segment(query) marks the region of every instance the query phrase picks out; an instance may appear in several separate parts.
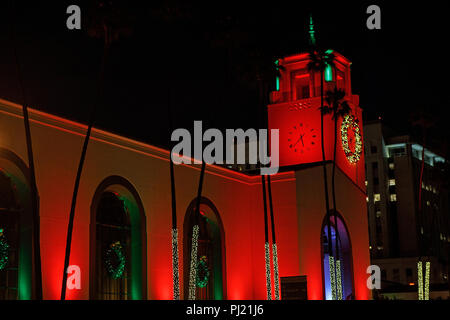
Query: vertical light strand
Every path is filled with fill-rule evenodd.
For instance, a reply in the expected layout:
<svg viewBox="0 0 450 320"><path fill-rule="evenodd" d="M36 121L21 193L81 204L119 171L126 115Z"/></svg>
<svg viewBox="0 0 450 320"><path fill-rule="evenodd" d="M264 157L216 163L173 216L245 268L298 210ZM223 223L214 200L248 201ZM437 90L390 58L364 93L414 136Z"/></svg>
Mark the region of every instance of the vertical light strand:
<svg viewBox="0 0 450 320"><path fill-rule="evenodd" d="M418 300L423 300L423 272L422 263L420 260L417 264L418 278Z"/></svg>
<svg viewBox="0 0 450 320"><path fill-rule="evenodd" d="M178 245L178 231L175 227L173 230L172 228L172 258L173 280L173 300L180 300L179 274Z"/></svg>
<svg viewBox="0 0 450 320"><path fill-rule="evenodd" d="M266 279L267 299L267 300L271 300L272 299L271 294L271 278L270 259L270 247L269 242L266 242L265 245L265 263Z"/></svg>
<svg viewBox="0 0 450 320"><path fill-rule="evenodd" d="M338 259L336 261L336 279L337 295L337 299L339 300L343 300L342 281L341 265L341 261L342 260Z"/></svg>
<svg viewBox="0 0 450 320"><path fill-rule="evenodd" d="M276 300L280 300L280 296L279 279L278 257L277 250L277 246L275 242L272 246L273 261L274 271L274 280L275 298Z"/></svg>
<svg viewBox="0 0 450 320"><path fill-rule="evenodd" d="M191 259L190 267L189 288L189 295L188 299L191 300L195 300L196 298L196 292L197 260L198 241L199 231L199 226L194 224L192 238Z"/></svg>
<svg viewBox="0 0 450 320"><path fill-rule="evenodd" d="M332 296L332 300L336 300L336 294L335 275L335 268L334 257L331 255L329 255L329 265L330 281Z"/></svg>
<svg viewBox="0 0 450 320"><path fill-rule="evenodd" d="M427 261L425 267L425 277L424 294L424 300L429 300L429 296L430 278L430 269L431 265L430 261Z"/></svg>

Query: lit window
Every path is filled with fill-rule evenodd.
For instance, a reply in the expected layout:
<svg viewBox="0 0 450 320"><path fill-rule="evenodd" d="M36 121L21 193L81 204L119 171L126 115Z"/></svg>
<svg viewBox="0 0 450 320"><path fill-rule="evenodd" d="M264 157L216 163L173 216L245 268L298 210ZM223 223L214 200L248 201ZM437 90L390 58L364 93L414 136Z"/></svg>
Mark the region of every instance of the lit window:
<svg viewBox="0 0 450 320"><path fill-rule="evenodd" d="M422 189L425 189L425 185L422 181Z"/></svg>
<svg viewBox="0 0 450 320"><path fill-rule="evenodd" d="M390 197L390 201L393 202L397 201L396 194L391 194Z"/></svg>
<svg viewBox="0 0 450 320"><path fill-rule="evenodd" d="M393 170L394 168L394 163L389 163L389 169Z"/></svg>
<svg viewBox="0 0 450 320"><path fill-rule="evenodd" d="M381 217L381 211L377 211L376 213L376 217L379 218Z"/></svg>
<svg viewBox="0 0 450 320"><path fill-rule="evenodd" d="M378 246L377 249L379 250L383 250L383 247L382 246Z"/></svg>
<svg viewBox="0 0 450 320"><path fill-rule="evenodd" d="M369 197L367 196L366 198L366 202L369 202Z"/></svg>
<svg viewBox="0 0 450 320"><path fill-rule="evenodd" d="M389 179L389 186L395 186L396 184L395 179Z"/></svg>
<svg viewBox="0 0 450 320"><path fill-rule="evenodd" d="M365 182L365 186L368 186L368 181L366 180Z"/></svg>
<svg viewBox="0 0 450 320"><path fill-rule="evenodd" d="M423 227L421 227L420 230L421 234L425 233L424 232Z"/></svg>
<svg viewBox="0 0 450 320"><path fill-rule="evenodd" d="M369 250L372 250L372 246L369 246Z"/></svg>
<svg viewBox="0 0 450 320"><path fill-rule="evenodd" d="M436 194L437 192L436 188L434 186L433 188L433 193Z"/></svg>
<svg viewBox="0 0 450 320"><path fill-rule="evenodd" d="M426 201L427 206L430 206L430 201Z"/></svg>
<svg viewBox="0 0 450 320"><path fill-rule="evenodd" d="M374 202L380 201L380 194L374 194Z"/></svg>

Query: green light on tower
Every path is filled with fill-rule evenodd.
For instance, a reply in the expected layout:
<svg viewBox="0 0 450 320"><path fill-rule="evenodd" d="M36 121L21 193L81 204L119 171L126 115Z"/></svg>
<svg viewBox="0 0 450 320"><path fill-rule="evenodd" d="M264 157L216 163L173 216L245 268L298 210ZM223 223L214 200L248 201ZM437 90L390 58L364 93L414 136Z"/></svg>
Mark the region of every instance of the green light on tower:
<svg viewBox="0 0 450 320"><path fill-rule="evenodd" d="M324 77L326 82L329 82L333 80L333 76L332 67L330 64L326 64L324 72Z"/></svg>
<svg viewBox="0 0 450 320"><path fill-rule="evenodd" d="M276 60L275 62L277 74L276 79L276 91L279 91L280 89L280 78L278 74L279 70L278 66L279 64L279 60Z"/></svg>

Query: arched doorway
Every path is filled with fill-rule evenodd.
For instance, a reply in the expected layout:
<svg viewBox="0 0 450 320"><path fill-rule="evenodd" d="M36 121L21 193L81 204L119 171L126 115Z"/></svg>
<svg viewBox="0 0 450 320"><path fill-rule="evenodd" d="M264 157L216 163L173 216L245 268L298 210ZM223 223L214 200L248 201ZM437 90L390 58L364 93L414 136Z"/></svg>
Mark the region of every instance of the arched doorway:
<svg viewBox="0 0 450 320"><path fill-rule="evenodd" d="M332 242L333 254L335 257L336 247L336 238L338 233L338 249L340 261L342 292L342 296L344 300L354 299L353 269L353 265L351 243L350 235L343 219L340 214L336 214L336 223L332 213L330 219L331 238ZM329 260L328 236L327 221L325 216L323 223L321 233L322 263L324 296L326 300L332 300L332 294L330 277ZM335 231L337 227L338 232Z"/></svg>
<svg viewBox="0 0 450 320"><path fill-rule="evenodd" d="M198 259L198 275L196 283L196 300L219 300L226 299L225 244L225 234L222 222L218 211L212 202L206 198L202 197L201 201L199 222ZM189 283L191 244L192 246L192 233L195 222L195 211L196 199L194 199L189 206L185 216L183 238L183 253L184 295L185 299L188 297Z"/></svg>
<svg viewBox="0 0 450 320"><path fill-rule="evenodd" d="M33 217L28 168L24 162L14 153L6 149L0 148L0 216L1 242L3 246L3 252L5 256L3 259L3 266L0 271L0 300L6 299L9 300L15 299L26 300L33 299L41 288L36 287L36 278L41 275L36 274L36 270L33 260L33 250L35 250L32 239L33 232L37 232L37 227L33 225ZM37 203L39 199L34 199Z"/></svg>
<svg viewBox="0 0 450 320"><path fill-rule="evenodd" d="M125 179L117 176L113 176L104 180L98 188L94 196L91 208L90 273L90 298L100 300L132 300L145 299L147 290L146 279L146 238L145 215L142 203L138 194L134 187Z"/></svg>
<svg viewBox="0 0 450 320"><path fill-rule="evenodd" d="M18 298L18 289L19 247L19 224L21 209L15 193L13 184L10 177L0 170L0 300L12 300Z"/></svg>

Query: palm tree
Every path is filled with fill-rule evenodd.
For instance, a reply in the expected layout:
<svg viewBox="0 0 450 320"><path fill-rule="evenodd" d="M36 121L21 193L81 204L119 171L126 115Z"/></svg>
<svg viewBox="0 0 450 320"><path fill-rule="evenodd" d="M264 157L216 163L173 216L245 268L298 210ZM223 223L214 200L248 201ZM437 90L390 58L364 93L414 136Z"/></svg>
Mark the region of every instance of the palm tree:
<svg viewBox="0 0 450 320"><path fill-rule="evenodd" d="M180 300L179 271L179 266L178 262L179 257L178 250L178 230L177 225L176 202L175 182L174 169L174 164L172 158L172 154L169 155L170 167L171 195L172 217L172 251L173 293L173 300ZM169 129L169 142L173 128L171 112L170 95L170 88L169 86L168 95L168 107Z"/></svg>
<svg viewBox="0 0 450 320"><path fill-rule="evenodd" d="M321 118L321 145L323 168L324 189L327 225L327 235L329 258L329 269L332 292L332 298L335 299L336 293L334 274L334 262L332 246L330 222L330 210L328 190L328 184L324 143L324 93L323 95L324 87L324 72L327 65L334 66L334 54L329 51L324 51L314 46L309 54L308 70L314 74L318 72L320 73L320 96L321 100L320 104Z"/></svg>
<svg viewBox="0 0 450 320"><path fill-rule="evenodd" d="M92 21L92 25L87 29L90 36L101 38L103 39L103 53L100 71L98 90L98 104L103 104L104 78L106 61L112 41L131 34L131 29L129 26L129 21L123 19L117 8L113 6L111 2L99 1L95 4L96 19ZM99 108L96 103L91 111L87 130L77 171L71 204L68 227L63 274L61 294L61 300L65 300L67 275L66 271L69 265L73 227L78 190L85 159L93 125Z"/></svg>
<svg viewBox="0 0 450 320"><path fill-rule="evenodd" d="M337 140L338 132L337 127L338 119L348 114L351 110L351 109L348 103L345 99L346 94L344 90L338 89L335 85L334 90L327 91L326 96L326 101L329 106L324 106L323 114L332 114L332 118L334 121L334 147L333 156L332 179L332 194L333 208L335 231L335 254L336 272L335 272L337 283L337 296L338 300L342 300L341 273L340 267L341 263L339 253L339 247L338 243L339 237L339 233L337 219L337 211L335 191L335 180L336 158Z"/></svg>
<svg viewBox="0 0 450 320"><path fill-rule="evenodd" d="M13 17L12 21L11 32L12 36L13 50L19 85L23 100L22 107L26 139L27 153L28 159L30 186L30 191L32 215L33 227L32 235L34 246L34 259L35 275L34 298L38 300L42 300L42 279L41 266L40 243L40 220L38 206L38 200L33 151L30 123L29 118L27 96L23 82L22 74L17 49L15 34L15 27L14 23L15 19ZM15 14L14 3L12 1L12 13Z"/></svg>
<svg viewBox="0 0 450 320"><path fill-rule="evenodd" d="M194 222L192 238L191 253L190 269L189 286L189 293L188 300L196 300L196 283L197 261L198 257L197 256L198 242L199 230L201 197L205 171L206 165L205 161L202 158L202 162L199 181L198 190L194 215Z"/></svg>
<svg viewBox="0 0 450 320"><path fill-rule="evenodd" d="M271 221L272 241L272 252L274 272L274 280L275 298L276 300L280 300L279 276L278 259L278 253L275 234L275 226L273 208L272 198L271 185L271 181L270 176L269 174L267 178L268 182L269 207Z"/></svg>
<svg viewBox="0 0 450 320"><path fill-rule="evenodd" d="M425 161L425 151L426 139L427 131L434 125L434 121L432 120L430 116L421 111L414 113L411 116L412 125L420 128L422 132L422 155L419 180L418 193L418 215L421 227L420 234L419 258L418 261L418 271L420 274L418 279L423 279L422 274L422 267L424 261L428 271L431 267L431 263L426 256L429 254L428 241L425 234L424 229L424 219L422 197L422 188L424 171ZM423 296L423 283L419 283L418 290L419 300L427 300L429 299L428 295ZM424 289L428 292L429 287ZM426 283L429 277L426 276ZM425 259L422 257L425 256Z"/></svg>
<svg viewBox="0 0 450 320"><path fill-rule="evenodd" d="M268 227L267 210L266 189L265 176L261 175L262 188L263 196L263 206L265 233L264 231L265 237L265 264L266 284L267 296L267 300L271 300L272 296L271 284L271 280L270 257L270 247L268 233Z"/></svg>

